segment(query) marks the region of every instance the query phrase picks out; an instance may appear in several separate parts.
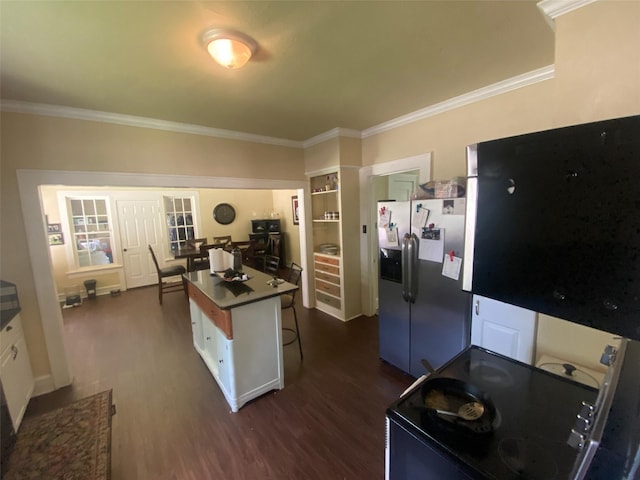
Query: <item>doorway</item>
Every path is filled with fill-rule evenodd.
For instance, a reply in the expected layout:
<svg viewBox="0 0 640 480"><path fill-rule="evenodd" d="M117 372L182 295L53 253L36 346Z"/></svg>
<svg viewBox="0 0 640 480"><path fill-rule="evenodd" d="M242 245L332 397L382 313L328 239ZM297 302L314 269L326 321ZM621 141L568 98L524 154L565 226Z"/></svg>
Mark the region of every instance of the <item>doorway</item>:
<svg viewBox="0 0 640 480"><path fill-rule="evenodd" d="M66 351L61 310L59 306L52 269L52 264L45 232L46 228L39 187L43 185L65 185L73 187L98 187L106 185L129 188L146 187L160 188L245 189L297 190L300 208L300 229L301 261L305 270L302 279L303 304L309 305L309 282L307 265L311 262L310 251L306 249L306 245L311 243L311 234L304 229L305 216L310 215L310 211L306 206L310 198L307 180L232 179L222 177L188 176L152 174L130 174L99 172L85 172L38 170L17 170L18 189L21 203L28 249L32 264L34 281L48 358L51 371L50 375L39 379L36 386L37 390L42 393L55 390L71 383L72 376L66 356Z"/></svg>
<svg viewBox="0 0 640 480"><path fill-rule="evenodd" d="M378 250L377 225L377 201L393 195L400 199L412 193L421 184L428 182L431 177L431 151L423 154L360 168L361 223L364 227L361 240L362 307L364 316L372 316L377 313L378 299ZM389 187L389 177L392 181L391 193Z"/></svg>
<svg viewBox="0 0 640 480"><path fill-rule="evenodd" d="M163 237L159 220L161 218L159 201L155 200L137 200L133 201L123 200L116 200L120 231L120 239L126 289L150 285L157 282L157 273L149 260L149 254L147 245L151 245L155 252L160 251L161 246L160 242Z"/></svg>

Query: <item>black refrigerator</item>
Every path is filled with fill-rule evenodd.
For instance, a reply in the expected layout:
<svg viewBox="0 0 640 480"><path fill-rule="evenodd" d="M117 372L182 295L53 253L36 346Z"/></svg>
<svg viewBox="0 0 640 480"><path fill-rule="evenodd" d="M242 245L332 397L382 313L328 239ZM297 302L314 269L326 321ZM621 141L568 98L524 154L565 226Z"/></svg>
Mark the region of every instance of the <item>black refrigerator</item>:
<svg viewBox="0 0 640 480"><path fill-rule="evenodd" d="M416 377L426 373L422 360L426 360L435 368L441 366L470 344L471 294L462 290L462 264L464 252L465 198L403 201L378 201L379 285L379 354L381 359Z"/></svg>

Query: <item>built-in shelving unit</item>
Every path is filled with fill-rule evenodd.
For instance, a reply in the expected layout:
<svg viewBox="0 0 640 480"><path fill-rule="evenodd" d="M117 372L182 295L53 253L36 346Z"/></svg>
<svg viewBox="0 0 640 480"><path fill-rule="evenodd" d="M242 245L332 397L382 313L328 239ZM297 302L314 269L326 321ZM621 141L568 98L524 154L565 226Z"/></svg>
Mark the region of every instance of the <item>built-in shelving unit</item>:
<svg viewBox="0 0 640 480"><path fill-rule="evenodd" d="M355 169L338 168L334 171L323 172L310 178L314 257L313 261L315 302L316 308L344 321L350 320L360 314L359 251L358 222L358 175Z"/></svg>

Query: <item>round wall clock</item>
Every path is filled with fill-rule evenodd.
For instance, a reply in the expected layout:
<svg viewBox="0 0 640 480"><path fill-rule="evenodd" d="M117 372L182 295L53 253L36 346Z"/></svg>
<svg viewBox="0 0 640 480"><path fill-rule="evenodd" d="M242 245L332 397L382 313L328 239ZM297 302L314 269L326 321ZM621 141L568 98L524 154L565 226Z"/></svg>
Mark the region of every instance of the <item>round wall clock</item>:
<svg viewBox="0 0 640 480"><path fill-rule="evenodd" d="M221 224L226 225L231 223L234 221L236 213L234 208L230 204L226 203L219 203L213 210L213 216L216 221Z"/></svg>

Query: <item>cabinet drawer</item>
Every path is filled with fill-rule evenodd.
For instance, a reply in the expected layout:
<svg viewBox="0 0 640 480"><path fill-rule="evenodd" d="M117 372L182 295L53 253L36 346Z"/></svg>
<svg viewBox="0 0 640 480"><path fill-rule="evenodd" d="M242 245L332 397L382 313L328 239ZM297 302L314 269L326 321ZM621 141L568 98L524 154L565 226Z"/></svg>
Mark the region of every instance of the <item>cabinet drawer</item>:
<svg viewBox="0 0 640 480"><path fill-rule="evenodd" d="M5 350L18 341L18 339L24 336L23 332L21 319L19 315L16 315L2 330L0 333L0 353L3 353Z"/></svg>
<svg viewBox="0 0 640 480"><path fill-rule="evenodd" d="M229 340L233 339L233 334L231 318L231 312L228 310L221 310L204 294L190 283L188 283L188 294L195 302L202 311L225 335Z"/></svg>
<svg viewBox="0 0 640 480"><path fill-rule="evenodd" d="M317 270L316 275L316 279L319 279L333 284L340 285L340 277L338 276L330 275L326 273Z"/></svg>
<svg viewBox="0 0 640 480"><path fill-rule="evenodd" d="M330 296L323 293L319 291L316 291L316 299L317 301L328 305L334 308L339 309L341 308L341 300Z"/></svg>
<svg viewBox="0 0 640 480"><path fill-rule="evenodd" d="M331 265L328 265L316 262L315 264L315 268L317 271L321 271L331 273L337 275L339 275L340 271L339 267Z"/></svg>
<svg viewBox="0 0 640 480"><path fill-rule="evenodd" d="M340 285L335 285L325 282L321 280L316 280L316 289L320 291L328 293L332 295L340 297L341 296Z"/></svg>
<svg viewBox="0 0 640 480"><path fill-rule="evenodd" d="M315 255L315 261L337 266L341 265L340 264L340 260L338 257L334 257Z"/></svg>

